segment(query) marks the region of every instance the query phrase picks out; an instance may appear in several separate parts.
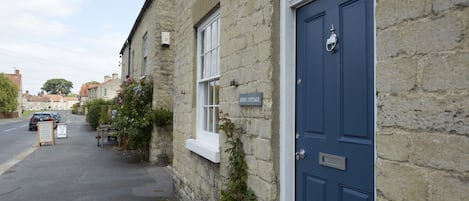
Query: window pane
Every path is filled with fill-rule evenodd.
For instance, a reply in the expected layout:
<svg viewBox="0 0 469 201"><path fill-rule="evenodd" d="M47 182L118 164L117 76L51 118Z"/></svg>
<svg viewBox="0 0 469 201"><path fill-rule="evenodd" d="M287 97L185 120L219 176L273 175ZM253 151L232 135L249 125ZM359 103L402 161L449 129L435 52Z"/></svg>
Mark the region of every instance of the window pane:
<svg viewBox="0 0 469 201"><path fill-rule="evenodd" d="M217 105L218 103L219 84L219 82L217 81L212 81L211 83L210 81L209 94L209 100L208 105Z"/></svg>
<svg viewBox="0 0 469 201"><path fill-rule="evenodd" d="M213 131L214 133L218 133L219 129L219 124L218 126L219 118L219 112L218 107L214 107L214 120L213 124L214 126Z"/></svg>
<svg viewBox="0 0 469 201"><path fill-rule="evenodd" d="M211 56L210 54L206 54L204 59L205 59L204 65L206 66L204 66L205 72L203 78L206 78L211 76L211 70L210 66L211 62L210 61Z"/></svg>
<svg viewBox="0 0 469 201"><path fill-rule="evenodd" d="M199 76L201 77L199 78L203 78L206 76L203 76L207 73L205 72L206 70L205 66L204 68L205 62L205 57L202 55L200 59L201 63L200 65L201 67L201 71Z"/></svg>
<svg viewBox="0 0 469 201"><path fill-rule="evenodd" d="M218 59L218 48L216 48L212 53L211 65L212 71L211 69L212 76L214 76L218 75L218 65L217 67Z"/></svg>
<svg viewBox="0 0 469 201"><path fill-rule="evenodd" d="M216 57L217 61L216 63L217 69L217 75L221 74L220 73L219 68L220 70L220 48L217 48L216 52L217 50L217 59Z"/></svg>
<svg viewBox="0 0 469 201"><path fill-rule="evenodd" d="M218 45L218 22L217 20L213 22L212 27L212 48L216 48Z"/></svg>
<svg viewBox="0 0 469 201"><path fill-rule="evenodd" d="M217 105L218 107L219 103L219 87L220 89L219 85L219 81L217 80L215 81L214 94L214 105Z"/></svg>
<svg viewBox="0 0 469 201"><path fill-rule="evenodd" d="M201 47L200 53L202 56L205 52L205 40L206 42L205 37L205 30L203 30L202 32L201 30L200 38L201 42L200 40L200 49Z"/></svg>
<svg viewBox="0 0 469 201"><path fill-rule="evenodd" d="M212 36L211 31L211 26L209 25L206 30L206 46L207 44L205 52L207 52L211 50L212 48L211 40Z"/></svg>
<svg viewBox="0 0 469 201"><path fill-rule="evenodd" d="M204 131L208 131L208 124L207 124L209 116L208 109L209 108L205 107L203 109L204 114L203 129Z"/></svg>

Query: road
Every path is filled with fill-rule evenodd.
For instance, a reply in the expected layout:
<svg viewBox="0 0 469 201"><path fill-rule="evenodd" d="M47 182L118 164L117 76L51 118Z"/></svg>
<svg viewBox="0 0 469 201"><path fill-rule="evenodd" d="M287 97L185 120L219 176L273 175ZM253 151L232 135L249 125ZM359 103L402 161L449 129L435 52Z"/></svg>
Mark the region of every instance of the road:
<svg viewBox="0 0 469 201"><path fill-rule="evenodd" d="M67 121L67 139L56 139L55 145L36 146L38 134L34 131L28 131L27 120L0 123L1 133L0 141L9 140L0 144L0 154L2 158L0 166L5 166L5 161L15 161L15 163L0 173L0 201L21 201L25 200L46 201L61 201L65 200L74 201L104 201L108 200L123 201L129 200L136 201L158 201L175 200L172 178L164 168L149 164L140 162L132 153L119 151L115 149L113 142L106 143L104 147L97 147L95 136L96 132L90 130L83 116L64 114Z"/></svg>
<svg viewBox="0 0 469 201"><path fill-rule="evenodd" d="M0 123L0 175L7 169L11 166L37 149L36 145L37 145L38 138L37 131L29 131L29 120L30 116L25 116L18 119L12 119L2 120ZM69 111L58 111L62 116L62 122L66 122L69 121L70 113Z"/></svg>
<svg viewBox="0 0 469 201"><path fill-rule="evenodd" d="M26 117L18 119L12 120L6 120L0 123L0 164L4 164L19 155L28 150L33 148L37 143L38 139L36 131L28 131L28 123L29 119L30 118ZM2 171L0 168L0 176Z"/></svg>

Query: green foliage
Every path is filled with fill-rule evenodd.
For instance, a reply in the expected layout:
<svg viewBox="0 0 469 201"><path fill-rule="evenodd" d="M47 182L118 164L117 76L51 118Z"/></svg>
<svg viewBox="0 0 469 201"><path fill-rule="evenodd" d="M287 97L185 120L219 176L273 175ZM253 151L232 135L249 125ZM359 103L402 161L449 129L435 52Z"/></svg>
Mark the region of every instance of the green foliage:
<svg viewBox="0 0 469 201"><path fill-rule="evenodd" d="M46 81L41 89L45 91L50 94L63 94L68 95L73 87L73 83L70 81L60 78L53 78L55 79L50 79Z"/></svg>
<svg viewBox="0 0 469 201"><path fill-rule="evenodd" d="M111 115L110 113L111 105L106 105L108 106L101 107L99 118L99 124L111 124Z"/></svg>
<svg viewBox="0 0 469 201"><path fill-rule="evenodd" d="M156 126L159 127L164 127L172 124L173 112L165 108L160 108L155 110L154 111L154 121Z"/></svg>
<svg viewBox="0 0 469 201"><path fill-rule="evenodd" d="M75 104L71 107L72 111L71 110L72 114L78 114L79 113L79 109L80 107L78 102L77 104Z"/></svg>
<svg viewBox="0 0 469 201"><path fill-rule="evenodd" d="M16 111L19 103L18 102L18 89L16 85L7 77L2 73L0 73L0 112L9 112Z"/></svg>
<svg viewBox="0 0 469 201"><path fill-rule="evenodd" d="M221 201L254 201L258 199L252 190L248 188L247 182L248 174L248 168L247 164L245 160L245 154L242 141L240 139L240 129L236 128L234 123L229 119L225 117L221 117L220 121L221 121L220 129L226 134L227 138L226 143L229 147L224 150L229 155L228 174L228 178L225 184L225 190L221 190Z"/></svg>
<svg viewBox="0 0 469 201"><path fill-rule="evenodd" d="M145 160L148 160L149 148L151 136L151 132L153 128L154 113L152 109L153 84L152 80L148 80L144 79L139 81L127 81L121 85L121 88L115 108L117 109L117 115L114 120L114 124L119 130L119 136L123 139L126 144L126 148L138 151L145 156Z"/></svg>
<svg viewBox="0 0 469 201"><path fill-rule="evenodd" d="M110 106L112 105L112 101L106 101L102 99L97 99L90 102L85 105L88 109L87 119L89 124L92 129L96 129L97 127L100 123L101 116L103 113L103 111L107 111Z"/></svg>

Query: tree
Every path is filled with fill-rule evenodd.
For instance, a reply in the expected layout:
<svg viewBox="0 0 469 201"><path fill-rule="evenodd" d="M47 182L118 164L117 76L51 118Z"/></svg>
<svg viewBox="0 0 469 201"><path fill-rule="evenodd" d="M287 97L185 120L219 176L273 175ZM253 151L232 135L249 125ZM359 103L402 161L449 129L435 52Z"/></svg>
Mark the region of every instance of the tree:
<svg viewBox="0 0 469 201"><path fill-rule="evenodd" d="M41 89L45 91L50 94L62 94L66 95L70 93L72 88L73 88L73 83L67 80L60 78L56 78L54 79L50 79L46 81Z"/></svg>
<svg viewBox="0 0 469 201"><path fill-rule="evenodd" d="M18 105L18 89L16 85L8 78L2 73L0 73L0 112L9 112L14 111L17 109Z"/></svg>

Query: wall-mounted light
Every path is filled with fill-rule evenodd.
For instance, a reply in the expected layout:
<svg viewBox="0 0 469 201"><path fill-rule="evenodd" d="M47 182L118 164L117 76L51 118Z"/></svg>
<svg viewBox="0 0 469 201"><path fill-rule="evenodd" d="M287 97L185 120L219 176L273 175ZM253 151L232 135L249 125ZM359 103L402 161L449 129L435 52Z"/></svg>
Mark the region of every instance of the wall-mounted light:
<svg viewBox="0 0 469 201"><path fill-rule="evenodd" d="M240 86L239 85L237 80L234 79L230 81L230 87L233 88Z"/></svg>

